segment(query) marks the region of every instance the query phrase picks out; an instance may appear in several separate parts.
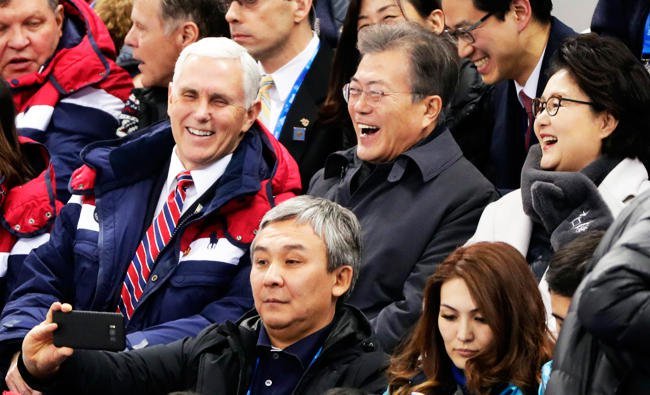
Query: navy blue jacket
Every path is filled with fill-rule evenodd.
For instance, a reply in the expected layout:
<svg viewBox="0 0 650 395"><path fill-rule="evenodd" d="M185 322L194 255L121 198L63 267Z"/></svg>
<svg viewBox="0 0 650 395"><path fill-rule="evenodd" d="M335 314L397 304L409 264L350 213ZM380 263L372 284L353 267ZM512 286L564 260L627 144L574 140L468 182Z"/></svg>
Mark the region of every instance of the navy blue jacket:
<svg viewBox="0 0 650 395"><path fill-rule="evenodd" d="M490 153L490 162L493 167L488 170L488 177L498 189L507 190L517 189L520 184L520 176L522 167L527 154L524 148L524 136L526 129L526 114L518 99L515 86L513 80L505 80L496 84L493 91L492 102L494 114L494 123L491 140ZM549 78L547 71L550 65L550 60L565 38L575 35L575 31L557 19L552 17L551 30L542 62L539 80L537 88L537 97L541 96ZM537 143L536 137L530 145Z"/></svg>
<svg viewBox="0 0 650 395"><path fill-rule="evenodd" d="M591 31L604 35L616 37L621 40L628 46L635 56L640 57L642 53L644 32L646 20L650 11L650 3L646 0L600 0L596 6L591 22Z"/></svg>
<svg viewBox="0 0 650 395"><path fill-rule="evenodd" d="M0 321L0 342L10 343L22 338L30 328L42 321L51 303L58 300L71 303L77 310L115 311L125 273L146 228L150 225L174 142L168 122L162 122L124 139L92 144L82 151L82 158L87 165L74 173L71 185L76 194L60 213L49 241L25 259L19 286L10 297ZM158 257L139 303L126 327L128 347L165 343L196 334L211 323L235 320L253 306L249 280L250 263L248 249L262 216L279 200L289 198L300 189L297 166L289 154L255 124L241 141L223 175L180 219L175 235Z"/></svg>

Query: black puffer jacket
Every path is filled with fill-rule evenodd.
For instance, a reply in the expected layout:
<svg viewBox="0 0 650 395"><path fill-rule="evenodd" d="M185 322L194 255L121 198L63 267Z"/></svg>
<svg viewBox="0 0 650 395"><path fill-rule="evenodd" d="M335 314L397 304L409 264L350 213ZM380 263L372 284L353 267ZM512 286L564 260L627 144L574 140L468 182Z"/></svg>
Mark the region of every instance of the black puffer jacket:
<svg viewBox="0 0 650 395"><path fill-rule="evenodd" d="M490 96L493 86L484 84L473 63L466 59L461 59L458 84L446 115L445 123L452 133L454 138L460 147L465 157L481 171L484 175L488 176L489 156L493 118L492 109L490 105Z"/></svg>
<svg viewBox="0 0 650 395"><path fill-rule="evenodd" d="M189 338L164 346L158 346L122 353L76 351L62 366L55 382L46 383L34 381L26 371L23 364L19 363L19 369L30 386L52 393L79 394L165 394L170 392L189 390L197 394L244 395L249 387L256 358L255 352L261 323L260 317L254 312L249 312L236 325L231 322L209 327L195 338ZM388 364L387 357L372 338L370 326L362 313L349 305L338 308L333 328L325 341L322 352L319 357L306 371L293 393L298 394L321 394L332 387L345 387L358 388L371 393L382 393L387 384L384 372Z"/></svg>
<svg viewBox="0 0 650 395"><path fill-rule="evenodd" d="M633 200L613 223L594 254L589 272L574 295L569 313L565 321L556 347L552 373L545 395L650 394L650 342L647 337L650 332L650 190Z"/></svg>

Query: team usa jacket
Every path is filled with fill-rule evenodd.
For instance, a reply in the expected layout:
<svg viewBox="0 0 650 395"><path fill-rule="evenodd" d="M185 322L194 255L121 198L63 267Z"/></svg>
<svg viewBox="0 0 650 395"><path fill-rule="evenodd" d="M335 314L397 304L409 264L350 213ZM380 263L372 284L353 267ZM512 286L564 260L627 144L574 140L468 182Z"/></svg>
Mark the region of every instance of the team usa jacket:
<svg viewBox="0 0 650 395"><path fill-rule="evenodd" d="M63 34L52 58L36 73L28 74L16 79L9 80L17 111L16 124L19 133L45 145L50 153L57 179L57 198L65 202L69 196L67 185L72 171L81 165L79 154L83 147L93 141L113 138L118 123L117 118L132 87L128 73L115 64L115 50L109 34L102 21L83 0L61 0L64 10Z"/></svg>
<svg viewBox="0 0 650 395"><path fill-rule="evenodd" d="M150 224L174 144L169 122L165 121L123 139L96 143L85 148L81 155L85 165L73 174L71 185L74 195L62 210L55 224L50 241L36 250L25 260L18 287L11 295L0 321L0 344L6 346L23 338L27 331L43 320L51 303L58 300L71 303L77 310L116 311L124 276L142 236ZM224 173L206 193L183 214L171 240L157 258L141 298L126 326L128 348L137 348L171 341L196 334L210 324L236 319L253 306L249 282L250 262L248 250L262 216L275 204L294 196L301 188L297 165L285 149L256 123L246 134L235 151Z"/></svg>
<svg viewBox="0 0 650 395"><path fill-rule="evenodd" d="M26 256L31 250L48 241L54 220L62 204L55 200L54 172L51 166L47 166L48 156L43 146L24 137L19 137L21 148L26 157L31 157L29 161L35 169L41 169L34 165L38 164L46 165L40 174L20 185L7 186L4 177L0 176L0 309L3 307L9 292L17 286L16 279Z"/></svg>

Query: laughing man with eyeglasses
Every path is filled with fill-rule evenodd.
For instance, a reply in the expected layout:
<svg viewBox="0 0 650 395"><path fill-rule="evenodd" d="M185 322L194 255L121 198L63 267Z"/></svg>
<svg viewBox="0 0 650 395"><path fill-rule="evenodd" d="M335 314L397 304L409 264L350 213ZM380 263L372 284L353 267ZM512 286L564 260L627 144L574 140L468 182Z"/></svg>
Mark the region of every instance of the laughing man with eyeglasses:
<svg viewBox="0 0 650 395"><path fill-rule="evenodd" d="M456 42L459 56L471 60L485 83L495 85L492 101L493 125L487 125L491 130L491 140L490 154L491 170L488 176L502 192L519 188L521 169L529 147L537 142L532 127L532 99L540 96L548 79L546 73L551 57L564 39L576 34L572 29L551 15L552 0L441 0L446 19L447 32Z"/></svg>
<svg viewBox="0 0 650 395"><path fill-rule="evenodd" d="M434 272L436 265L472 234L482 209L497 196L494 188L464 156L448 128L444 126L442 114L455 89L458 78L458 59L445 39L414 25L371 25L360 32L358 46L362 56L357 71L343 90L357 138L357 146L328 156L324 169L315 175L308 193L333 200L353 211L361 221L364 251L358 283L351 295L349 302L359 308L368 316L380 342L385 349L391 351L409 331L421 313L423 288L427 277Z"/></svg>

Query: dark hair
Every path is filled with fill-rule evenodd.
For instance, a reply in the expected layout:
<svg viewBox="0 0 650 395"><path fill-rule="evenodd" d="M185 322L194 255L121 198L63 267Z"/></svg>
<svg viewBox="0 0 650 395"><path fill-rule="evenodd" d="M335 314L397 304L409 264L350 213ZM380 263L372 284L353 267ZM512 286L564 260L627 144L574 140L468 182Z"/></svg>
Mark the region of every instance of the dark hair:
<svg viewBox="0 0 650 395"><path fill-rule="evenodd" d="M414 23L402 23L394 25L374 25L363 29L359 37L358 48L362 55L393 50L402 50L406 55L406 60L408 67L408 75L414 102L430 95L440 95L444 106L448 103L454 92L458 80L459 70L459 60L456 52L449 44L447 40Z"/></svg>
<svg viewBox="0 0 650 395"><path fill-rule="evenodd" d="M320 121L325 124L338 122L344 124L351 123L345 102L341 92L343 87L353 76L360 61L361 56L357 48L358 35L357 26L362 0L350 0L340 35L331 70L326 99L321 107L319 116ZM405 17L402 6L402 1L408 1L424 19L433 11L441 8L439 0L396 0L398 6Z"/></svg>
<svg viewBox="0 0 650 395"><path fill-rule="evenodd" d="M513 0L473 0L473 4L475 8L483 11L492 13L496 18L503 20L505 19L505 15L509 10ZM551 19L552 4L552 0L529 0L534 19L542 23L550 23Z"/></svg>
<svg viewBox="0 0 650 395"><path fill-rule="evenodd" d="M650 156L650 140L647 128L650 122L650 75L639 61L621 41L610 37L602 37L592 33L580 35L567 39L556 52L551 61L549 76L560 70L566 70L584 93L595 103L592 107L595 111L606 111L619 121L615 131L603 140L602 153L614 158L639 158L648 167Z"/></svg>
<svg viewBox="0 0 650 395"><path fill-rule="evenodd" d="M503 243L481 242L457 249L440 264L433 275L428 278L424 292L423 312L411 335L392 358L388 373L391 394L409 394L413 391L428 393L435 393L441 389L455 386L451 373L452 362L446 351L438 326L441 286L449 280L459 278L464 280L474 301L494 334L494 342L486 351L466 361L465 372L470 393L488 394L495 386L510 383L516 385L525 393L536 392L541 365L551 358L553 342L545 321L545 309L533 275L523 256L510 245ZM426 382L413 386L409 380L421 372L426 375Z"/></svg>
<svg viewBox="0 0 650 395"><path fill-rule="evenodd" d="M572 297L584 276L585 270L594 252L606 231L597 230L585 233L575 238L555 252L550 261L546 277L548 285L550 291L556 294L567 297Z"/></svg>
<svg viewBox="0 0 650 395"><path fill-rule="evenodd" d="M348 9L343 23L341 32L331 69L326 99L320 109L319 118L320 122L325 124L338 122L342 124L351 124L346 103L342 95L342 88L351 78L355 72L360 60L360 54L356 47L358 35L357 28L358 17L360 12L361 0L349 0Z"/></svg>
<svg viewBox="0 0 650 395"><path fill-rule="evenodd" d="M230 37L229 28L228 24L225 19L225 14L221 11L217 0L160 0L162 18L167 22L172 22L182 20L187 20L196 23L199 29L199 38L210 37Z"/></svg>
<svg viewBox="0 0 650 395"><path fill-rule="evenodd" d="M402 13L406 18L406 14L403 12L402 3L407 2L413 6L414 8L422 18L427 18L434 10L441 9L440 0L396 0L399 7L402 11Z"/></svg>
<svg viewBox="0 0 650 395"><path fill-rule="evenodd" d="M5 80L0 78L0 179L7 189L23 183L32 177L33 172L23 157L15 126L15 109L11 92L9 87Z"/></svg>

